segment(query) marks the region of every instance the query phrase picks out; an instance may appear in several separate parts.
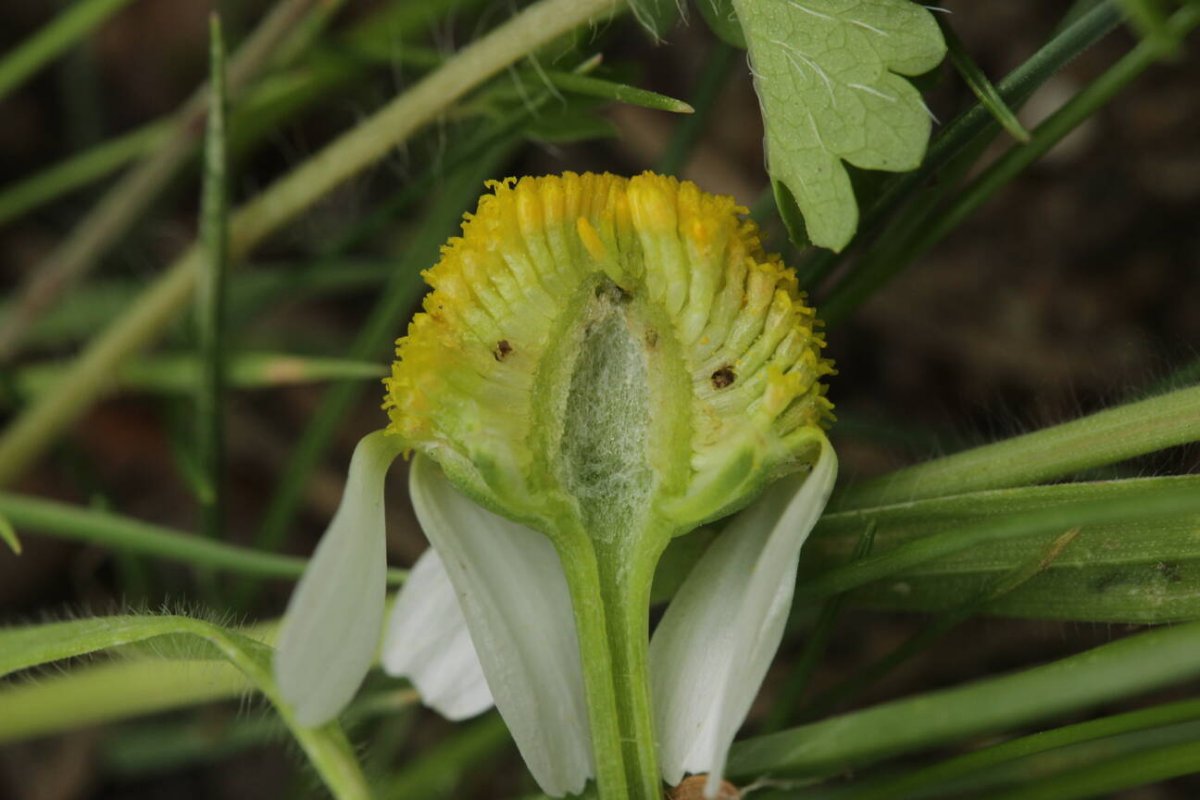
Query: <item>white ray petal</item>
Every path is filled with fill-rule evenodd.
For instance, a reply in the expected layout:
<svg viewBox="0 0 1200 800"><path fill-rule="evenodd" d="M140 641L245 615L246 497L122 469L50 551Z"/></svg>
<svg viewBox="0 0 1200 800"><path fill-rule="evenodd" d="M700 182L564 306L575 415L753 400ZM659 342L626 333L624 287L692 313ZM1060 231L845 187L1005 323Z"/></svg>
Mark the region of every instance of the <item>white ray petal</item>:
<svg viewBox="0 0 1200 800"><path fill-rule="evenodd" d="M393 676L407 677L418 691L424 704L433 708L448 719L457 721L475 716L491 708L494 703L466 624L457 595L437 551L430 548L417 560L395 602L385 636L381 660L385 671Z"/></svg>
<svg viewBox="0 0 1200 800"><path fill-rule="evenodd" d="M341 502L291 598L283 621L273 667L281 695L292 705L301 724L316 726L331 720L350 701L371 666L381 633L386 587L385 517L383 497L386 471L399 452L398 440L379 430L361 439L354 452Z"/></svg>
<svg viewBox="0 0 1200 800"><path fill-rule="evenodd" d="M676 595L651 639L649 659L662 773L668 784L677 785L685 773L710 773L706 791L712 797L719 784L729 748L754 699L781 640L793 595L799 551L827 502L836 477L836 456L825 441L812 472L781 479L731 522L696 565Z"/></svg>
<svg viewBox="0 0 1200 800"><path fill-rule="evenodd" d="M569 592L558 555L546 536L485 510L455 490L433 461L418 455L412 465L410 488L415 509L424 531L437 551L455 588L489 688L532 775L545 793L554 796L580 792L592 773L590 740L578 643Z"/></svg>

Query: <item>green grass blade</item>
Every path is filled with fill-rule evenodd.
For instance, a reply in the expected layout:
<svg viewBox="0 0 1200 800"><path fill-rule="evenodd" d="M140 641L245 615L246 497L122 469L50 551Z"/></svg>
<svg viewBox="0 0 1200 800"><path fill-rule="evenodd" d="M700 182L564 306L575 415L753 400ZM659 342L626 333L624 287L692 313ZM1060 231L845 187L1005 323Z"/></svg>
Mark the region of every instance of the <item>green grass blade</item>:
<svg viewBox="0 0 1200 800"><path fill-rule="evenodd" d="M1029 141L1030 135L1005 102L996 88L981 69L970 56L960 38L943 16L937 16L938 21L947 45L949 58L956 69L980 102L1003 128L1017 141L1024 143Z"/></svg>
<svg viewBox="0 0 1200 800"><path fill-rule="evenodd" d="M22 551L22 546L15 529L12 523L7 516L0 515L0 541L3 541L10 549L14 555L21 555Z"/></svg>
<svg viewBox="0 0 1200 800"><path fill-rule="evenodd" d="M348 359L311 357L284 353L243 352L229 355L226 359L226 387L240 389L260 389L291 385L344 380L378 380L387 373L382 362L353 361ZM174 395L194 394L201 383L204 364L199 356L193 353L148 356L125 364L114 377L110 390L117 392L132 391ZM13 377L16 390L22 396L33 397L53 387L65 364L53 361L33 364L18 370Z"/></svg>
<svg viewBox="0 0 1200 800"><path fill-rule="evenodd" d="M1200 676L1200 624L1189 624L1136 634L1048 664L940 691L926 693L735 744L727 772L745 780L768 774L827 774L983 734L994 733L1172 685Z"/></svg>
<svg viewBox="0 0 1200 800"><path fill-rule="evenodd" d="M47 500L0 492L0 514L17 527L72 540L86 542L205 567L264 577L294 579L299 577L307 563L304 559L265 552L196 537L184 532L101 511L82 508ZM403 582L405 571L393 570L389 572L389 583L396 585Z"/></svg>
<svg viewBox="0 0 1200 800"><path fill-rule="evenodd" d="M272 648L242 634L199 620L177 615L96 618L11 629L0 630L0 677L16 671L94 652L165 637L186 637L196 639L212 648L245 675L254 686L270 700L334 796L338 798L370 798L370 793L352 748L336 722L317 728L308 728L298 723L279 694L272 675Z"/></svg>
<svg viewBox="0 0 1200 800"><path fill-rule="evenodd" d="M195 150L201 130L196 124L207 112L207 91L203 88L193 94L174 117L169 138L157 149L151 152L108 191L92 210L48 256L32 269L26 282L0 329L0 362L11 359L20 349L29 326L70 287L89 271L132 225L136 223ZM228 87L231 95L236 94L263 68L271 51L312 4L313 0L284 0L270 11L252 35L239 49L230 66Z"/></svg>
<svg viewBox="0 0 1200 800"><path fill-rule="evenodd" d="M161 145L168 135L170 128L169 122L164 120L143 126L131 132L102 143L32 176L0 189L0 224L4 224L22 216L63 195L103 178L135 158Z"/></svg>
<svg viewBox="0 0 1200 800"><path fill-rule="evenodd" d="M1079 535L1079 529L1073 529L1055 539L1032 559L987 581L979 590L951 598L933 610L939 614L931 622L883 657L837 685L822 692L806 712L806 718L821 717L847 700L860 695L868 687L874 685L901 665L925 651L947 633L994 601L1007 595L1037 575L1045 571Z"/></svg>
<svg viewBox="0 0 1200 800"><path fill-rule="evenodd" d="M224 419L225 365L224 354L227 262L228 258L228 168L226 130L227 105L224 44L220 18L215 12L210 18L210 63L208 112L204 151L204 168L200 230L204 259L196 295L197 355L201 368L195 399L195 444L197 460L203 483L210 491L200 498L201 534L210 539L220 539L224 530L225 505L224 470Z"/></svg>
<svg viewBox="0 0 1200 800"><path fill-rule="evenodd" d="M898 797L921 798L978 792L981 787L999 782L1017 783L1024 780L1024 785L1048 772L1060 771L1075 764L1093 762L1129 752L1150 749L1155 741L1178 741L1180 737L1194 739L1200 727L1200 700L1186 700L1055 728L1016 738L913 770L860 781L830 794L838 800L887 800ZM826 796L831 793L814 790L813 796ZM810 793L802 791L796 799L807 798Z"/></svg>
<svg viewBox="0 0 1200 800"><path fill-rule="evenodd" d="M54 20L13 50L0 59L0 100L52 60L85 37L95 28L130 2L130 0L81 0L72 4L58 15Z"/></svg>
<svg viewBox="0 0 1200 800"><path fill-rule="evenodd" d="M1095 467L1104 466L1169 447L1200 441L1200 386L1195 386L1102 411L1073 421L905 468L847 489L832 501L831 510L850 510L871 505L881 505L985 489L1002 488L1055 479Z"/></svg>
<svg viewBox="0 0 1200 800"><path fill-rule="evenodd" d="M1077 485L1054 496L1057 502L1040 504L1041 495L1033 494L1034 502L1028 502L1030 495L1014 490L992 506L1006 506L1005 511L984 516L971 514L965 508L984 501L987 493L948 498L950 505L962 506L947 529L920 536L881 552L886 536L889 511L882 508L854 512L864 525L868 520L877 526L875 555L799 580L797 596L818 597L855 588L880 579L894 576L954 555L1039 534L1056 535L1073 528L1116 523L1132 523L1200 515L1200 479L1187 477L1131 480ZM928 512L935 504L902 504L889 510L902 518L914 505Z"/></svg>
<svg viewBox="0 0 1200 800"><path fill-rule="evenodd" d="M540 0L459 52L456 58L330 144L244 205L231 218L231 251L239 258L338 185L386 155L471 89L544 43L616 9L616 0ZM11 483L76 419L103 393L106 380L117 365L160 335L194 291L198 265L196 248L191 248L169 267L112 326L97 334L60 379L70 392L53 392L16 417L0 436L0 487Z"/></svg>
<svg viewBox="0 0 1200 800"><path fill-rule="evenodd" d="M1034 784L1011 790L980 796L989 800L1072 800L1105 796L1121 790L1200 772L1200 741L1190 741L1146 752L1138 752L1120 757L1101 760L1064 774L1041 780Z"/></svg>

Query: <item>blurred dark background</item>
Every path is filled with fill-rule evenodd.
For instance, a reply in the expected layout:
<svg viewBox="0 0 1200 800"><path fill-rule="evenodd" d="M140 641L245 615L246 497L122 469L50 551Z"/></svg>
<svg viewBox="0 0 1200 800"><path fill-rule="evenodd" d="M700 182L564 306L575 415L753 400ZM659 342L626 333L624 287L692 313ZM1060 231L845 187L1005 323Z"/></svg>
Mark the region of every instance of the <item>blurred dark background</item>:
<svg viewBox="0 0 1200 800"><path fill-rule="evenodd" d="M848 479L1065 420L1138 394L1200 357L1200 62L1193 46L1147 73L827 337L839 370L830 390L842 421L833 434ZM0 797L25 799L281 797L313 787L316 779L296 776L299 757L278 731L228 747L230 726L262 723L269 714L251 699L0 747ZM75 152L176 109L206 76L210 3L203 0L135 0L85 43L0 103L0 185L24 178ZM176 528L195 529L198 514L182 470L177 440L189 430L187 401L126 392L99 403L17 487L23 492L102 507ZM18 559L0 552L0 625L135 608L205 606L190 569L22 532L25 551ZM1110 626L978 619L962 626L872 690L864 702L921 691L1079 651L1121 633ZM319 384L232 393L228 408L229 538L250 543L294 444L327 387ZM245 199L409 85L420 71L401 61L369 70L366 78L269 133L235 161L234 201ZM757 102L740 52L681 176L751 206L766 188ZM446 147L458 130L452 118L333 195L254 254L254 263L304 261L335 233L376 207ZM516 150L496 177L589 169L632 174L657 164L681 118L632 106L606 109L617 136L577 143L530 141ZM640 85L686 100L718 44L694 12L656 48L627 17L602 27L588 46ZM238 321L234 342L331 355L352 339L374 296L370 289L331 297L277 298L259 318ZM1050 36L1068 3L972 3L951 0L949 19L978 63L995 79L1017 66ZM194 163L101 264L96 279L149 280L193 239L198 206L197 167ZM0 285L8 297L99 196L104 184L71 194L0 228ZM287 551L308 554L336 505L351 447L361 435L382 425L378 390L368 388L309 484L302 515L289 532ZM846 671L880 657L923 624L919 617L854 611L846 615L814 683L817 693ZM479 767L447 779L447 797L513 796L531 787L510 747L482 732ZM1124 29L1109 36L1041 89L1020 114L1032 126L1129 50L1135 39ZM400 741L367 756L399 762L444 741L454 729L426 712L412 712L385 732ZM511 12L497 4L469 8L428 28L414 43L449 51ZM11 1L0 5L0 47L9 49L49 20L60 4ZM188 757L161 762L119 758L159 730L189 730L209 744ZM386 262L401 254L418 218L408 213L356 245L349 256ZM398 490L388 518L393 564L408 565L426 545ZM970 93L947 64L927 97L942 123L971 102ZM236 44L269 4L225 4L226 37ZM1195 448L1176 449L1134 466L1146 472L1195 471ZM267 619L281 612L291 585L273 581L242 616ZM1200 783L1185 780L1126 793L1131 798L1180 798L1200 795ZM15 367L73 354L74 344L28 347ZM382 3L355 1L337 19L335 30ZM775 664L780 675L793 664L802 642L795 640ZM773 698L770 678L759 709L766 714ZM823 287L810 287L819 306Z"/></svg>

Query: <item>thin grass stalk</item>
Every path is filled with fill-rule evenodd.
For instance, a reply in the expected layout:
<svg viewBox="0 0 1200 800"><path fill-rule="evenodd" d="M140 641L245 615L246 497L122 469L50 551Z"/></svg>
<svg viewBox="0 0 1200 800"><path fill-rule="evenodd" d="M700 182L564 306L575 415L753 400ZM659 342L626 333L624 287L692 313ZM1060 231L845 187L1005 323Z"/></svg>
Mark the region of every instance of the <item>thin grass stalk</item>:
<svg viewBox="0 0 1200 800"><path fill-rule="evenodd" d="M270 234L282 227L342 182L361 172L407 139L470 90L515 61L567 31L617 9L620 0L541 0L460 52L458 56L309 159L239 209L231 216L230 250L233 261L239 260ZM71 390L50 392L11 423L0 440L0 486L9 485L107 390L107 378L121 362L156 339L194 292L199 268L198 250L193 246L133 303L124 316L95 338L62 377L60 385Z"/></svg>
<svg viewBox="0 0 1200 800"><path fill-rule="evenodd" d="M67 290L96 265L115 243L144 215L153 201L196 149L204 130L202 123L208 111L208 86L203 86L195 92L175 116L171 135L158 149L150 153L112 188L56 249L33 268L0 328L0 363L10 361L19 351L31 324ZM235 98L267 64L272 51L311 7L316 0L284 0L263 21L231 60L227 83L228 94Z"/></svg>

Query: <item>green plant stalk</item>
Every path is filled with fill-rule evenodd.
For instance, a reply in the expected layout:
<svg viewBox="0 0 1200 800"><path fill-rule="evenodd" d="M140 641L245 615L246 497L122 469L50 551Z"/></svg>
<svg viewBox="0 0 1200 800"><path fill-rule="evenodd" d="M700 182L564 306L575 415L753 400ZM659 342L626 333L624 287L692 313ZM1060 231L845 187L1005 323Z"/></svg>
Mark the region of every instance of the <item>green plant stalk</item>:
<svg viewBox="0 0 1200 800"><path fill-rule="evenodd" d="M196 424L195 446L203 483L209 491L201 499L201 534L210 539L220 539L225 528L224 449L224 422L223 403L225 378L224 327L228 241L227 221L228 201L228 170L226 146L226 106L225 54L220 18L214 13L210 19L210 69L207 131L205 141L205 161L200 229L205 264L196 295L197 353L202 368L195 398Z"/></svg>
<svg viewBox="0 0 1200 800"><path fill-rule="evenodd" d="M898 777L874 782L859 791L851 791L841 800L887 800L895 797L915 795L919 790L965 777L991 767L1077 744L1092 742L1111 737L1200 719L1200 700L1186 700L1060 727L1011 740L935 764Z"/></svg>
<svg viewBox="0 0 1200 800"><path fill-rule="evenodd" d="M659 800L662 793L650 700L647 660L649 595L656 553L619 551L620 559L586 539L574 541L573 546L557 547L571 595L581 654L599 800Z"/></svg>
<svg viewBox="0 0 1200 800"><path fill-rule="evenodd" d="M155 150L170 137L173 125L170 116L164 116L129 133L98 145L12 185L0 188L0 224L6 223L66 193L103 178L130 161ZM276 125L280 119L304 108L308 103L352 79L358 74L344 69L340 61L336 69L322 69L319 63L277 76L271 76L249 88L244 98L233 111L231 145L236 154ZM397 37L426 30L431 19L456 7L476 5L480 0L440 0L436 3L420 4L415 12L397 11L394 4L359 21L347 38L348 42L372 42L381 38L394 47ZM320 31L345 0L325 0L296 27L291 36L272 53L268 68L292 63L298 59L311 38Z"/></svg>
<svg viewBox="0 0 1200 800"><path fill-rule="evenodd" d="M1109 759L1041 780L1036 785L1023 787L1019 789L987 794L982 800L1072 800L1102 796L1125 789L1166 780L1200 771L1200 742L1191 741L1142 752L1137 752Z"/></svg>
<svg viewBox="0 0 1200 800"><path fill-rule="evenodd" d="M195 566L229 571L265 578L298 579L308 563L305 559L258 551L230 544L199 538L184 532L101 511L81 508L22 495L0 492L0 515L18 527L46 533L59 537L186 563ZM401 585L407 573L401 570L389 570L389 585Z"/></svg>
<svg viewBox="0 0 1200 800"><path fill-rule="evenodd" d="M335 797L341 800L368 800L370 793L352 750L336 721L315 729L298 724L289 706L279 695L271 673L271 648L248 636L199 620L180 616L164 615L143 617L131 616L87 619L0 631L0 676L19 670L112 648L170 637L184 636L198 639L213 648L214 652L234 666L261 692L269 699ZM88 713L86 702L79 711L85 717Z"/></svg>
<svg viewBox="0 0 1200 800"><path fill-rule="evenodd" d="M173 130L168 139L111 188L87 216L56 249L33 269L0 328L0 362L8 361L18 352L29 326L68 288L95 265L121 235L140 219L153 201L194 151L203 129L199 124L208 112L208 87L200 87L183 106L173 119ZM315 0L286 0L273 9L237 53L230 64L226 90L235 97L265 65L272 50L307 11Z"/></svg>
<svg viewBox="0 0 1200 800"><path fill-rule="evenodd" d="M561 34L617 8L619 0L541 0L464 49L457 56L368 119L332 143L242 207L231 217L230 258L237 260L340 183L365 169L434 118L461 96L514 61ZM34 460L105 391L108 377L120 363L156 338L194 291L199 265L198 250L193 246L146 290L121 319L97 336L62 377L63 390L50 393L17 418L0 439L0 486L11 485Z"/></svg>
<svg viewBox="0 0 1200 800"><path fill-rule="evenodd" d="M6 55L0 62L0 100L44 66L80 40L130 2L130 0L83 0L69 6L51 22Z"/></svg>
<svg viewBox="0 0 1200 800"><path fill-rule="evenodd" d="M914 227L914 236L887 259L872 259L870 269L857 270L835 289L824 306L823 315L832 322L843 319L885 282L933 247L1022 171L1047 152L1065 136L1094 114L1162 56L1158 43L1147 40L1140 43L1128 54L1083 89L1035 130L1029 143L1011 149L954 198L949 207L930 211L926 225ZM1169 29L1180 40L1200 22L1200 8L1193 5L1182 8L1169 19Z"/></svg>
<svg viewBox="0 0 1200 800"><path fill-rule="evenodd" d="M33 738L126 718L239 697L253 688L247 677L227 662L207 660L178 661L144 660L118 660L76 669L64 674L42 675L38 680L0 684L0 744Z"/></svg>
<svg viewBox="0 0 1200 800"><path fill-rule="evenodd" d="M982 734L992 733L1189 680L1200 674L1200 624L1196 623L1138 633L1073 656L1030 669L945 690L922 694L735 744L727 772L736 778L750 779L765 774L831 774L852 765L861 765Z"/></svg>
<svg viewBox="0 0 1200 800"><path fill-rule="evenodd" d="M830 505L830 511L844 511L980 490L1004 488L1045 481L1171 447L1200 440L1200 385L1102 411L1070 422L912 466L854 486L834 498Z"/></svg>
<svg viewBox="0 0 1200 800"><path fill-rule="evenodd" d="M923 652L954 628L977 614L991 602L1013 591L1045 570L1079 535L1079 528L1074 528L1058 537L1032 560L1021 564L991 580L981 592L947 611L939 614L923 628L878 660L825 691L806 709L805 718L819 718L848 699L860 695L866 688L875 684L902 664Z"/></svg>
<svg viewBox="0 0 1200 800"><path fill-rule="evenodd" d="M925 536L892 549L834 569L799 583L796 596L820 597L848 590L978 546L1011 538L1066 531L1073 528L1127 520L1136 521L1200 514L1200 495L1192 481L1178 480L1167 483L1152 481L1114 495L1088 497L1050 507L1029 509L1005 515L966 522L950 530Z"/></svg>

